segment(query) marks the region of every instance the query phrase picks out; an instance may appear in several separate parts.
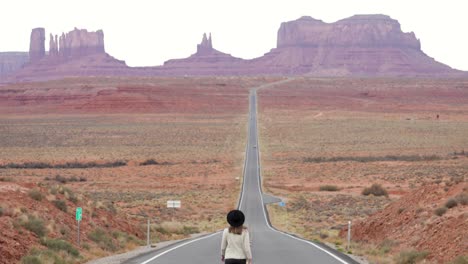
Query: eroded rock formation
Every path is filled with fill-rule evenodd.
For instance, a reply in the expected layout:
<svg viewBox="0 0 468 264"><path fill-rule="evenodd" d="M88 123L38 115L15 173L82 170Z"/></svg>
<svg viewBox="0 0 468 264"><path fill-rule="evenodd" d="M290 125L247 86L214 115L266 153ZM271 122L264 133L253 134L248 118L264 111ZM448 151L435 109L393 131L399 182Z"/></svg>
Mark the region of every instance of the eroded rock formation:
<svg viewBox="0 0 468 264"><path fill-rule="evenodd" d="M67 33L63 33L59 38L58 35L52 36L54 35L50 34L50 41L49 56L56 57L60 57L63 59L67 59L81 57L90 55L95 54L105 54L104 41L104 35L102 29L95 32L89 32L84 29L79 29L75 28L74 30Z"/></svg>
<svg viewBox="0 0 468 264"><path fill-rule="evenodd" d="M33 29L31 35L30 62L22 69L9 78L11 82L17 81L40 80L45 80L70 76L97 75L125 75L129 70L124 61L117 60L105 52L104 43L104 35L102 29L95 32L89 32L84 29L76 29L60 36L50 34L49 45L49 52L46 56L44 47L45 37L45 31L43 28Z"/></svg>
<svg viewBox="0 0 468 264"><path fill-rule="evenodd" d="M201 43L197 45L197 54L199 55L210 54L213 50L211 34L211 32L208 39L206 33L204 33L203 36L202 41Z"/></svg>
<svg viewBox="0 0 468 264"><path fill-rule="evenodd" d="M30 40L30 48L29 52L30 62L34 63L41 60L45 55L45 29L43 28L36 28L32 30Z"/></svg>
<svg viewBox="0 0 468 264"><path fill-rule="evenodd" d="M67 76L88 75L171 75L175 76L196 75L295 75L328 76L418 76L467 77L468 73L456 70L434 60L422 51L420 42L412 32L404 33L401 29L399 22L385 15L358 15L332 23L328 23L309 17L302 17L297 20L282 23L278 31L277 46L263 56L252 60L244 60L216 50L213 46L211 34L204 34L201 43L197 45L197 52L186 58L167 60L163 66L130 68L122 61L117 60L106 53L104 46L104 35L101 29L95 32L77 29L65 34L50 36L50 47L49 54L45 56L44 43L45 30L41 28L34 29L31 35L30 64L13 77L14 81L25 80L48 79Z"/></svg>
<svg viewBox="0 0 468 264"><path fill-rule="evenodd" d="M59 49L57 40L58 36L56 34L55 37L51 34L50 34L49 51L49 56L58 56L59 52Z"/></svg>
<svg viewBox="0 0 468 264"><path fill-rule="evenodd" d="M238 74L243 70L242 67L245 61L241 59L219 51L213 48L211 33L208 38L205 32L200 44L197 45L197 52L189 57L182 59L173 59L165 62L163 67L159 70L160 74L175 75L205 75L228 74Z"/></svg>
<svg viewBox="0 0 468 264"><path fill-rule="evenodd" d="M402 32L400 25L397 20L392 19L388 16L382 15L357 15L352 17L338 21L334 23L328 23L309 17L303 17L294 21L282 23L278 32L277 48L283 48L292 46L313 47L346 47L355 46L364 47L393 47L410 48L420 50L420 43L413 32L407 33Z"/></svg>
<svg viewBox="0 0 468 264"><path fill-rule="evenodd" d="M413 32L407 33L402 32L399 22L385 15L358 15L332 23L328 23L309 17L302 17L298 20L282 23L278 32L277 47L264 56L253 61L254 67L264 72L272 71L285 74L304 74L334 76L361 75L365 76L398 75L446 74L455 71L449 67L437 62L422 52L420 42Z"/></svg>

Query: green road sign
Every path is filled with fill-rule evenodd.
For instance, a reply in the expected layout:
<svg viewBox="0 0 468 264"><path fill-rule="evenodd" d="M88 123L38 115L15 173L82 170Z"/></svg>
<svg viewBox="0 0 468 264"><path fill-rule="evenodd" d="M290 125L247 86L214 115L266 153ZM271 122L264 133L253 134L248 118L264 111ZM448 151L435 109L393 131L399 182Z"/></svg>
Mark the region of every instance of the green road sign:
<svg viewBox="0 0 468 264"><path fill-rule="evenodd" d="M82 219L82 208L80 207L79 206L76 210L76 219L77 221L81 221Z"/></svg>

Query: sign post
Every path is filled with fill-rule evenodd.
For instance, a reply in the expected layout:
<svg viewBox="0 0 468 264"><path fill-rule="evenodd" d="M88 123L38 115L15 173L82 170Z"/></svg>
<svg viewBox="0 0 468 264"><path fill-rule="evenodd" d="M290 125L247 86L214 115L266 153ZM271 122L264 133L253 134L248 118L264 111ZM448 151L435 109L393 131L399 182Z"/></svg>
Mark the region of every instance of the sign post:
<svg viewBox="0 0 468 264"><path fill-rule="evenodd" d="M348 221L348 227L347 242L348 242L347 244L347 248L348 252L350 250L351 236L351 221Z"/></svg>
<svg viewBox="0 0 468 264"><path fill-rule="evenodd" d="M77 207L76 210L76 214L77 228L78 226L77 231L78 229L77 234L77 242L79 247L80 245L80 223L82 219L82 209L81 207Z"/></svg>
<svg viewBox="0 0 468 264"><path fill-rule="evenodd" d="M150 247L150 219L148 216L147 223L147 246Z"/></svg>

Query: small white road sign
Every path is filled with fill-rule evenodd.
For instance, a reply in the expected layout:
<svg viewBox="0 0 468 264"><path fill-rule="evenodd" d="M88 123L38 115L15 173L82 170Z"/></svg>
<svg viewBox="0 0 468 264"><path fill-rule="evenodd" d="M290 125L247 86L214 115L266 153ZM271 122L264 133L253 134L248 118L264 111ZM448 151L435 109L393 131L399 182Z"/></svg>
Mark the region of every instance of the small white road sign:
<svg viewBox="0 0 468 264"><path fill-rule="evenodd" d="M167 203L167 208L180 208L181 206L181 201L179 200L168 200Z"/></svg>

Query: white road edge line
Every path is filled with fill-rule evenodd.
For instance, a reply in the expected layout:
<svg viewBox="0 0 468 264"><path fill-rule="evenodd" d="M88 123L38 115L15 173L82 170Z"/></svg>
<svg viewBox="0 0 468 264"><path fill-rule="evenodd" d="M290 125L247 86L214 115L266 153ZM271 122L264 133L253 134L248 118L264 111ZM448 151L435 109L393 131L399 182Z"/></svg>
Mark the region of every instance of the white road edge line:
<svg viewBox="0 0 468 264"><path fill-rule="evenodd" d="M334 258L340 262L344 264L348 264L349 263L345 261L331 252L311 242L304 239L302 239L280 231L273 228L268 221L266 214L264 201L263 198L263 193L260 186L261 184L260 179L261 177L260 162L258 138L257 119L257 118L255 120L255 126L257 134L256 136L257 154L257 161L258 177L257 176L259 192L261 198L264 217L268 227L273 231L287 236L302 242L309 244L326 253ZM255 107L256 117L259 116L257 114L257 108L258 110L257 101L257 94L255 90Z"/></svg>
<svg viewBox="0 0 468 264"><path fill-rule="evenodd" d="M223 231L219 231L210 235L206 236L186 242L177 246L164 251L157 255L139 264L146 264L170 252L179 248L198 241L209 238L222 232ZM246 154L244 162L243 178L242 187L242 192L239 204L238 205L240 210L245 192L245 177L246 173L247 155L247 151L249 150L250 142L249 138L248 138L246 148ZM251 104L250 100L251 94L250 92L249 95L249 105L248 126L248 137L250 136L250 123L251 113L252 109L250 108ZM263 203L263 198L262 201Z"/></svg>
<svg viewBox="0 0 468 264"><path fill-rule="evenodd" d="M250 138L249 140L250 132L250 123L252 110L251 107L251 102L250 98L251 98L252 93L250 90L249 95L249 111L247 127L247 141L245 153L244 162L244 166L242 180L242 192L238 206L239 211L240 210L242 206L242 203L245 191L245 177L247 168L247 152L249 151L250 147Z"/></svg>
<svg viewBox="0 0 468 264"><path fill-rule="evenodd" d="M219 233L221 233L221 231L214 233L210 235L200 238L195 239L184 243L172 248L161 253L149 259L144 262L140 263L142 264L146 264L168 253L179 248L184 246L198 241L204 239L211 237L218 234Z"/></svg>
<svg viewBox="0 0 468 264"><path fill-rule="evenodd" d="M255 117L256 115L255 124L256 132L257 158L257 163L258 175L257 179L259 192L262 204L262 208L264 216L265 221L268 227L273 231L284 235L305 243L309 244L326 253L334 258L344 264L348 264L348 263L332 253L328 251L309 241L299 238L295 237L291 235L280 231L273 228L268 221L265 210L263 195L262 191L260 187L261 182L260 181L261 172L260 167L260 162L258 142L257 116L257 95L256 90L254 91L255 97ZM198 241L209 238L218 234L222 232L220 231L207 236L189 241L167 250L139 264L147 264L152 261L170 252L179 248ZM245 183L245 174L246 166L244 165L243 185L240 206L242 206L242 200L244 195ZM248 126L248 133L250 137L250 123ZM247 142L247 151L250 144L250 139ZM251 113L249 115L249 123L250 121ZM250 107L250 99L249 101L249 109ZM247 156L245 159L247 160Z"/></svg>

